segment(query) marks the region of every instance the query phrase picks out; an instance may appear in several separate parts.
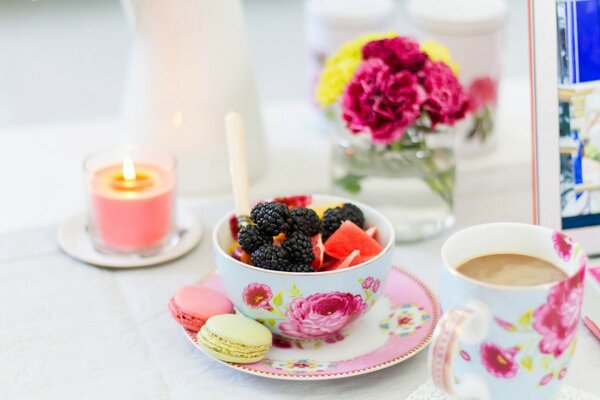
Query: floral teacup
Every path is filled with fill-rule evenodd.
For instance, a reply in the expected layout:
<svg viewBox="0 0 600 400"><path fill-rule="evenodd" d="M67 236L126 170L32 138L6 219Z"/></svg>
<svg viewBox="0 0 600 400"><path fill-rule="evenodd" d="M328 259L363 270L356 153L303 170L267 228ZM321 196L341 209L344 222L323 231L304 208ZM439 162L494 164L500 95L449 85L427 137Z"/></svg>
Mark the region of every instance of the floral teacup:
<svg viewBox="0 0 600 400"><path fill-rule="evenodd" d="M315 340L335 337L372 307L380 296L392 265L394 231L389 221L380 213L367 205L333 196L313 195L311 205L318 206L350 201L363 211L367 226L375 225L378 229L378 239L384 248L380 254L366 262L350 268L325 272L303 273L295 273L266 270L247 265L231 257L227 251L233 242L228 223L230 214L219 222L213 231L213 245L216 257L217 267L222 279L226 292L238 311L250 318L260 321L274 333L290 339Z"/></svg>
<svg viewBox="0 0 600 400"><path fill-rule="evenodd" d="M444 262L441 286L441 303L445 314L439 323L430 348L430 374L435 384L447 392L462 398L483 399L553 399L568 369L568 365L575 348L583 298L583 282L587 258L581 247L562 234L543 227L516 223L496 223L476 226L457 232L447 240L442 249L442 257ZM550 262L564 271L568 277L556 283L527 286L509 286L495 285L475 280L457 272L456 268L465 261L483 255L503 253L521 254L534 256Z"/></svg>

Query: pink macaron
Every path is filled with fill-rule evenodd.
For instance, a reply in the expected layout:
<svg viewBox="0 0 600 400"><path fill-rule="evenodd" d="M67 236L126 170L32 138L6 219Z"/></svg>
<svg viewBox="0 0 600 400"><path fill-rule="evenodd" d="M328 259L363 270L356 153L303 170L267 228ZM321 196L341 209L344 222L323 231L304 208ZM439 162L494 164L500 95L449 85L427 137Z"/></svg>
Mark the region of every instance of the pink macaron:
<svg viewBox="0 0 600 400"><path fill-rule="evenodd" d="M174 319L185 328L192 331L199 331L201 327L205 324L206 320L213 316L223 314L233 313L233 305L229 299L221 293L213 289L199 285L190 285L179 288L170 300L168 305L171 314Z"/></svg>

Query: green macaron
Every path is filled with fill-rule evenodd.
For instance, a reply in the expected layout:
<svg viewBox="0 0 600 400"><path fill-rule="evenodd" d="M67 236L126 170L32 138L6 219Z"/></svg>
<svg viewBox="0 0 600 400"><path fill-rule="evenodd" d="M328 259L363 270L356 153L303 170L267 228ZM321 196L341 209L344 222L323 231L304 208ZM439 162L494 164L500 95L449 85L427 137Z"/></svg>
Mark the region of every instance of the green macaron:
<svg viewBox="0 0 600 400"><path fill-rule="evenodd" d="M211 317L200 330L197 337L199 343L207 353L222 361L237 363L254 363L263 359L270 348L272 343L272 334L265 326L253 320L238 314L225 314Z"/></svg>

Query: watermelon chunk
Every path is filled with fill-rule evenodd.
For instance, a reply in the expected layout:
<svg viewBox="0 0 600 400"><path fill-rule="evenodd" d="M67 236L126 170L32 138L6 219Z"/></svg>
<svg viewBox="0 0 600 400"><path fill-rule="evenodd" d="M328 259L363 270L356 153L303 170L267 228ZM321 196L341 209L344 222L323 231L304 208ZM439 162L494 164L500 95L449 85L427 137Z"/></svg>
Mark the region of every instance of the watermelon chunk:
<svg viewBox="0 0 600 400"><path fill-rule="evenodd" d="M365 232L366 234L371 237L375 239L378 232L377 228L376 226L372 226L365 230Z"/></svg>
<svg viewBox="0 0 600 400"><path fill-rule="evenodd" d="M317 234L311 238L313 248L314 258L312 265L315 271L319 271L323 268L324 254L324 246L322 240L322 234Z"/></svg>
<svg viewBox="0 0 600 400"><path fill-rule="evenodd" d="M291 195L289 196L281 197L277 197L273 199L273 201L284 204L286 204L289 208L304 207L308 206L312 201L312 195Z"/></svg>
<svg viewBox="0 0 600 400"><path fill-rule="evenodd" d="M360 251L358 250L354 250L344 259L339 261L331 266L329 270L334 270L348 268L352 266L360 264L362 262L362 257L360 257Z"/></svg>
<svg viewBox="0 0 600 400"><path fill-rule="evenodd" d="M345 221L330 237L325 243L325 253L339 260L345 260L353 251L358 250L360 253L360 258L365 261L375 256L381 252L383 248L379 243L359 227L351 221Z"/></svg>
<svg viewBox="0 0 600 400"><path fill-rule="evenodd" d="M237 217L234 213L229 219L229 224L230 232L232 237L236 242L238 239L239 227Z"/></svg>

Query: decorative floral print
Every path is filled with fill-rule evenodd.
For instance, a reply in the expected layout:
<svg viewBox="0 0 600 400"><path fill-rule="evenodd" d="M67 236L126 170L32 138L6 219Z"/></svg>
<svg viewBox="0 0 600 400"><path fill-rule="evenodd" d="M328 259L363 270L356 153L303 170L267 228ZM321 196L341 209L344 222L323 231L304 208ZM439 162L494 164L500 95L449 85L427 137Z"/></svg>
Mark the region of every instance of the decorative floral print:
<svg viewBox="0 0 600 400"><path fill-rule="evenodd" d="M552 241L558 255L565 261L580 255L580 270L571 277L557 283L550 290L544 303L537 307L525 311L514 323L496 316L494 320L499 327L508 332L513 332L529 338L509 348L504 348L495 343L487 342L480 346L481 361L488 372L499 378L508 379L517 375L521 369L531 373L541 370L537 387L545 386L553 379L563 379L567 372L566 366L575 350L576 343L575 336L577 327L581 314L586 259L579 246L573 246L569 238L557 232L552 235ZM460 356L464 358L461 351Z"/></svg>
<svg viewBox="0 0 600 400"><path fill-rule="evenodd" d="M274 360L268 359L264 359L261 363L264 365L268 366L280 371L292 372L290 373L301 375L309 373L320 372L330 370L336 368L337 363L324 363L309 359Z"/></svg>
<svg viewBox="0 0 600 400"><path fill-rule="evenodd" d="M283 349L288 349L293 347L293 342L285 338L275 334L273 334L272 343L273 347L275 347Z"/></svg>
<svg viewBox="0 0 600 400"><path fill-rule="evenodd" d="M372 305L374 304L374 300L373 296L379 289L381 283L379 279L375 279L370 276L364 279L359 279L359 283L361 283L363 290L365 303Z"/></svg>
<svg viewBox="0 0 600 400"><path fill-rule="evenodd" d="M373 284L372 289L373 293L377 293L379 289L381 284L380 280L377 279Z"/></svg>
<svg viewBox="0 0 600 400"><path fill-rule="evenodd" d="M468 362L472 361L471 360L471 357L469 353L468 352L464 350L460 350L459 353L462 359Z"/></svg>
<svg viewBox="0 0 600 400"><path fill-rule="evenodd" d="M362 284L362 288L365 289L370 289L374 282L374 279L371 277L367 277L363 282Z"/></svg>
<svg viewBox="0 0 600 400"><path fill-rule="evenodd" d="M306 340L326 340L329 344L345 339L340 333L343 329L360 316L375 302L375 293L379 291L381 284L379 279L370 276L357 280L365 296L356 294L339 292L317 293L304 297L294 282L291 289L285 293L281 291L274 294L269 286L261 283L251 283L243 289L242 297L245 305L252 309L262 309L269 313L260 314L258 321L272 328L278 328L282 334L290 338ZM285 348L293 347L289 340L278 336L273 342L276 347ZM289 302L285 301L284 296L288 298Z"/></svg>
<svg viewBox="0 0 600 400"><path fill-rule="evenodd" d="M252 283L247 286L244 290L242 294L243 299L245 304L253 308L262 308L267 310L271 310L272 308L269 303L273 296L270 287L264 284L256 283Z"/></svg>
<svg viewBox="0 0 600 400"><path fill-rule="evenodd" d="M483 343L480 348L481 359L484 366L489 373L499 378L511 378L515 376L518 369L518 365L514 359L519 350L518 348L513 348L505 349L493 343Z"/></svg>
<svg viewBox="0 0 600 400"><path fill-rule="evenodd" d="M539 385L542 386L546 385L547 384L552 380L553 376L553 374L549 373L551 374L547 374L540 380Z"/></svg>
<svg viewBox="0 0 600 400"><path fill-rule="evenodd" d="M533 315L533 328L544 337L539 343L539 348L542 353L547 354L552 354L558 358L568 347L574 339L578 323L581 313L581 308L583 297L583 280L585 269L582 268L579 272L570 278L559 283L553 286L547 298L547 302L536 309Z"/></svg>
<svg viewBox="0 0 600 400"><path fill-rule="evenodd" d="M380 328L382 331L391 335L404 336L408 336L414 334L426 324L430 320L431 316L423 307L413 304L404 304L399 307L393 308L388 316L380 322Z"/></svg>
<svg viewBox="0 0 600 400"><path fill-rule="evenodd" d="M338 332L361 315L366 310L367 306L363 301L361 296L348 293L335 292L325 294L321 293L317 293L304 298L300 298L296 299L289 305L289 309L286 313L287 321L283 322L279 325L279 329L285 334L294 337L306 339L320 339L328 337Z"/></svg>
<svg viewBox="0 0 600 400"><path fill-rule="evenodd" d="M558 375L558 379L561 380L565 377L567 372L567 368L565 367L561 369Z"/></svg>
<svg viewBox="0 0 600 400"><path fill-rule="evenodd" d="M570 238L560 232L554 232L552 236L552 240L556 251L560 258L564 260L564 261L568 261L571 257L573 250L573 246Z"/></svg>

